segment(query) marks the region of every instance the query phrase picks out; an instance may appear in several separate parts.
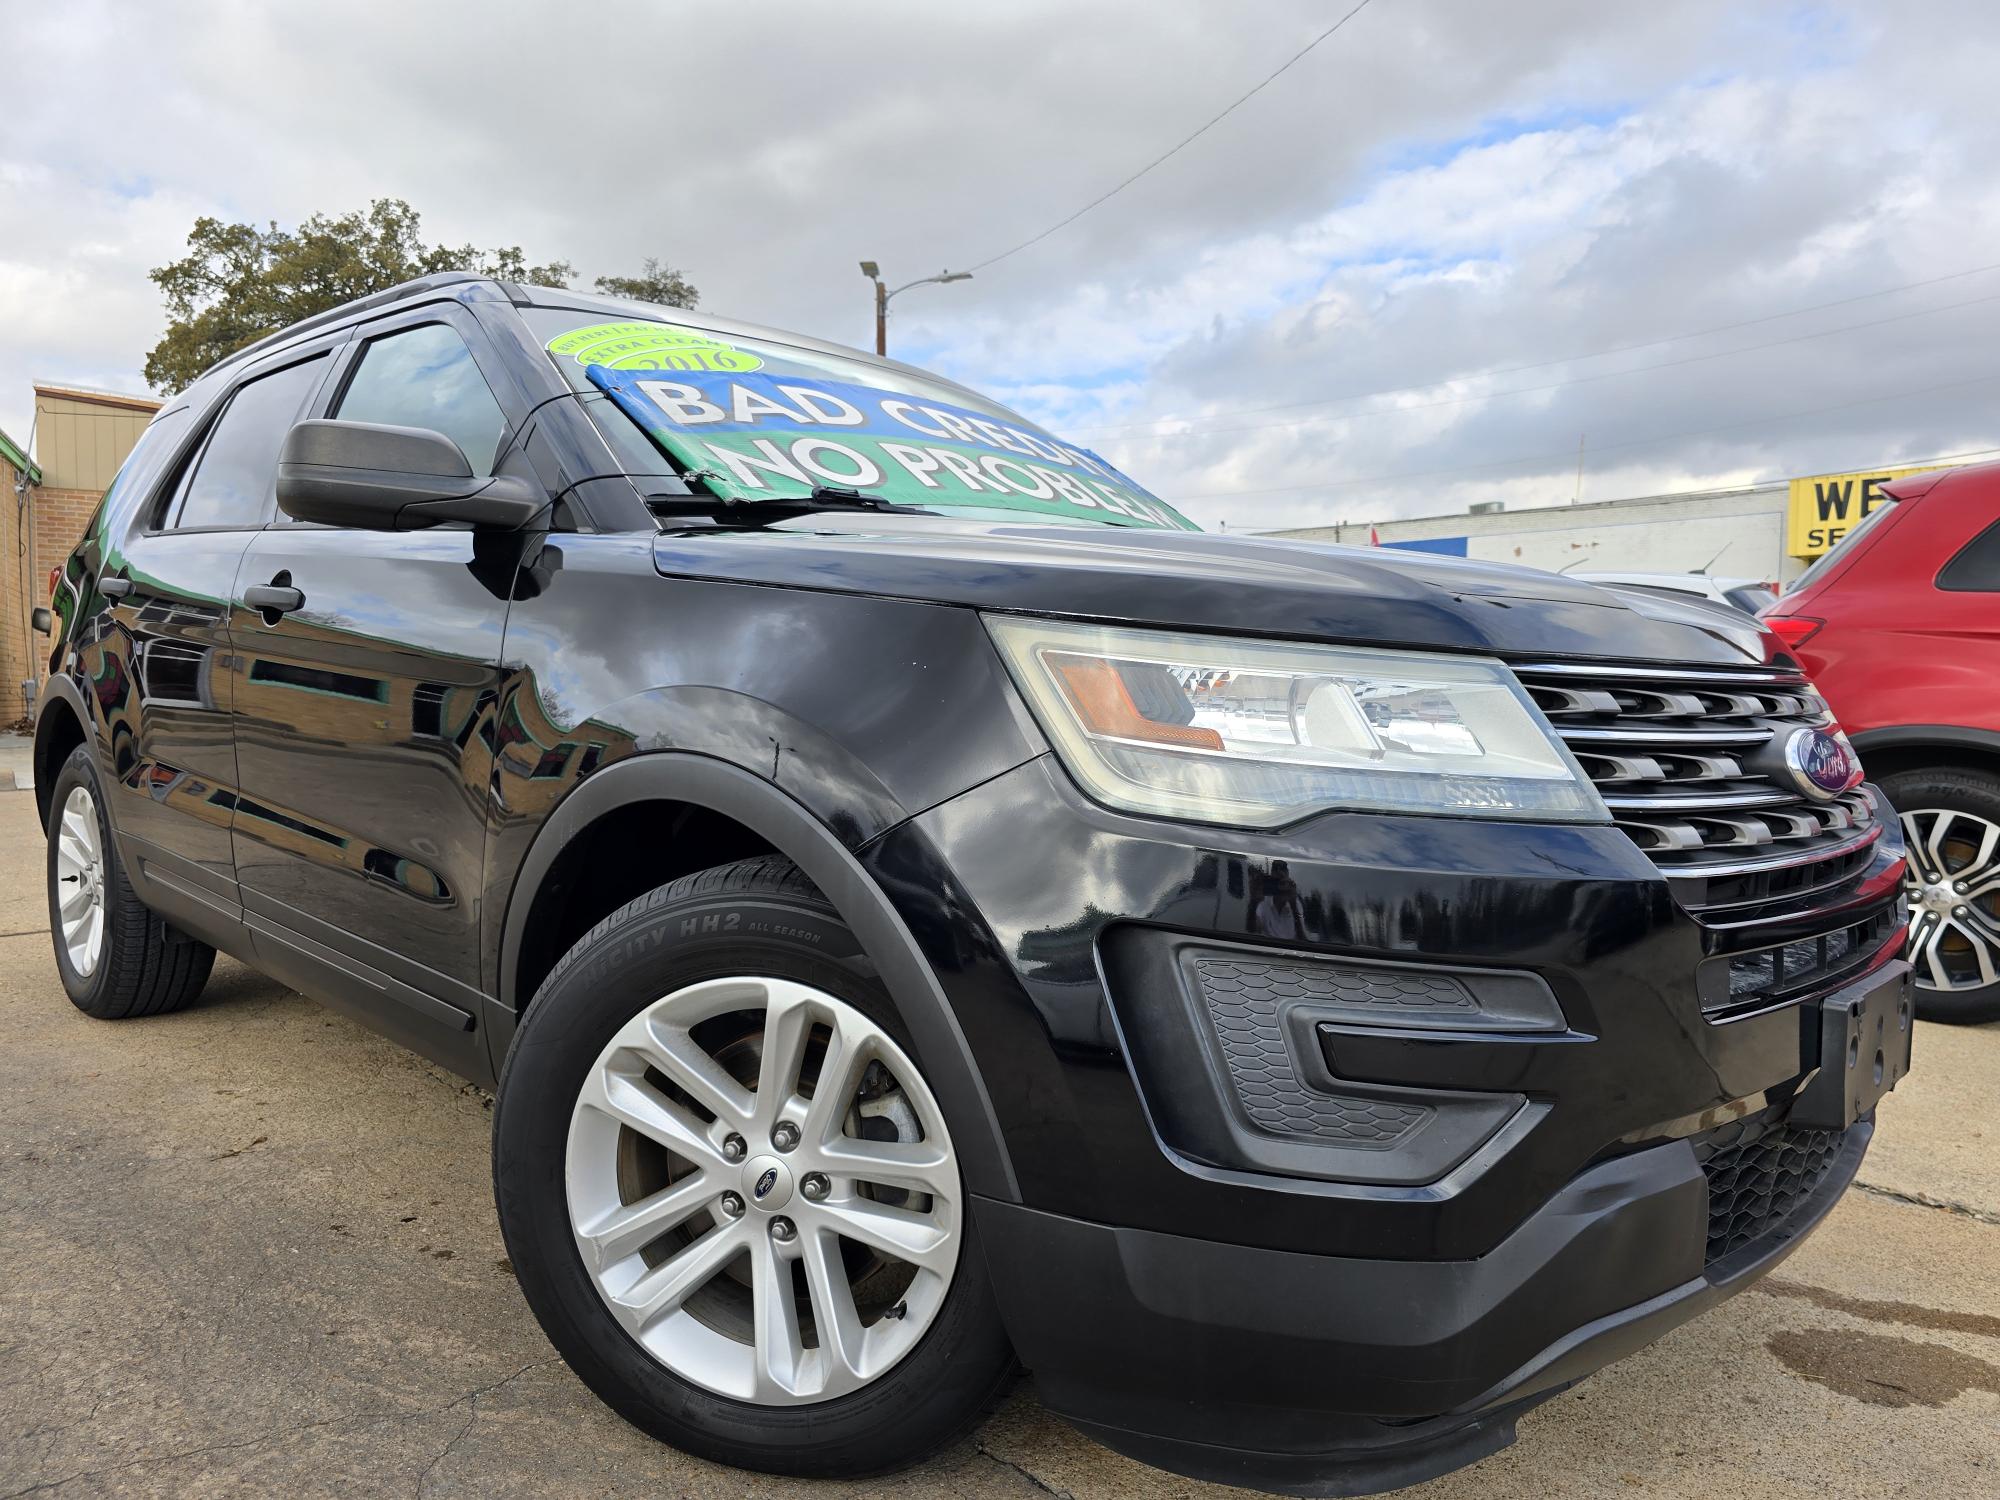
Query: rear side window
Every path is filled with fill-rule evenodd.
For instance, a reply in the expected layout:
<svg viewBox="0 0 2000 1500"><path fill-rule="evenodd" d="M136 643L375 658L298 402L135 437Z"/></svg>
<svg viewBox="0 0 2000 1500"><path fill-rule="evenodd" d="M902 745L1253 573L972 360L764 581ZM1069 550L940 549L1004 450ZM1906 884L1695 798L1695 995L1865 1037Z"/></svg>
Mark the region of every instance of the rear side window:
<svg viewBox="0 0 2000 1500"><path fill-rule="evenodd" d="M491 475L506 424L503 413L459 332L446 324L429 324L376 338L368 343L336 413L339 419L433 430L451 438L463 452L476 476Z"/></svg>
<svg viewBox="0 0 2000 1500"><path fill-rule="evenodd" d="M261 527L272 512L277 460L285 436L312 395L325 372L328 356L324 354L244 384L235 392L210 435L177 500L169 525L175 529Z"/></svg>
<svg viewBox="0 0 2000 1500"><path fill-rule="evenodd" d="M1941 570L1936 580L1938 589L1948 591L1979 592L2000 592L2000 521L1996 521L1966 544Z"/></svg>

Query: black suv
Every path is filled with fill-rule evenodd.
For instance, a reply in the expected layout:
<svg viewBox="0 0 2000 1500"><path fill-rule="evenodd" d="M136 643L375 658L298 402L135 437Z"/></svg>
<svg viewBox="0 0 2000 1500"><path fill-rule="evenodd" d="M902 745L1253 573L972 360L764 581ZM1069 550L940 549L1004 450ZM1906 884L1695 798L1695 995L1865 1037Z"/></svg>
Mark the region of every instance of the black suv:
<svg viewBox="0 0 2000 1500"><path fill-rule="evenodd" d="M498 1092L493 1171L504 1237L529 1302L563 1358L620 1414L678 1447L755 1469L840 1476L906 1465L968 1427L1024 1363L1046 1404L1110 1446L1185 1473L1305 1493L1352 1493L1436 1474L1505 1445L1520 1412L1743 1286L1793 1247L1850 1183L1910 1045L1900 838L1810 683L1755 620L1517 569L1202 533L1106 461L947 381L817 341L635 303L442 275L316 317L224 361L153 420L60 579L36 753L57 961L73 1002L105 1019L162 1013L196 998L219 948Z"/></svg>

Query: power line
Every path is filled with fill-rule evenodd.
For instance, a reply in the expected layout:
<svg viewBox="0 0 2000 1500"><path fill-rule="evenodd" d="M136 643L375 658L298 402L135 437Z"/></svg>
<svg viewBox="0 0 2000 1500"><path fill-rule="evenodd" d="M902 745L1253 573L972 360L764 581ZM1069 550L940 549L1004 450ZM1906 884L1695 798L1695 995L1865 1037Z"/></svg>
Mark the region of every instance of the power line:
<svg viewBox="0 0 2000 1500"><path fill-rule="evenodd" d="M971 266L973 272L981 271L1026 249L1056 233L1121 192L1181 151L1274 81L1341 28L1369 4L1370 0L1361 1L1257 84L1168 150L1063 219L1007 250Z"/></svg>
<svg viewBox="0 0 2000 1500"><path fill-rule="evenodd" d="M1285 421L1218 428L1191 427L1177 432L1149 434L1127 441L1160 441L1219 436L1238 433L1296 429L1321 423L1344 421L1501 399L1695 364L1870 329L1907 320L2000 301L2000 291L1965 300L1750 345L1507 390L1450 397L1434 401L1345 413L1331 413Z"/></svg>
<svg viewBox="0 0 2000 1500"><path fill-rule="evenodd" d="M1599 445L1592 453L1622 451L1714 433L1781 424L1796 419L2000 381L1999 373L1781 414ZM1189 500L1221 499L1304 492L1363 484L1435 477L1570 459L1575 450L1567 448L1515 458L1433 469L1315 481L1303 484L1244 490L1201 492L1166 498L1175 506Z"/></svg>
<svg viewBox="0 0 2000 1500"><path fill-rule="evenodd" d="M1941 276L1799 308L1646 341L1404 386L1257 407L1231 408L1202 414L1204 418L1253 415L1395 395L1412 394L1449 385L1459 380L1492 378L1643 350L1745 328L1951 282L2000 269L2000 261ZM1079 433L1104 433L1126 431L1181 419L1170 415L1130 423L1066 429Z"/></svg>

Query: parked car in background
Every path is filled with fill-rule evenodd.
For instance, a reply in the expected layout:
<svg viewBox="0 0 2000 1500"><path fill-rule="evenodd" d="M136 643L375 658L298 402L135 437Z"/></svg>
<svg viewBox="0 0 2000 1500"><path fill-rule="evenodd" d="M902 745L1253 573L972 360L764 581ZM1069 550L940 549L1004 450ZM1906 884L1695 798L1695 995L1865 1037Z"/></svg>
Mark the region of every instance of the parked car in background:
<svg viewBox="0 0 2000 1500"><path fill-rule="evenodd" d="M1790 645L1837 714L1868 768L1902 816L1909 847L1910 956L1918 976L1920 1013L1937 1020L2000 1020L2000 463L1910 476L1884 488L1888 497L1764 613L1765 622Z"/></svg>
<svg viewBox="0 0 2000 1500"><path fill-rule="evenodd" d="M1771 603L1778 596L1770 581L1714 576L1699 572L1673 573L1589 571L1566 575L1602 585L1622 589L1635 588L1695 597L1734 608L1753 615Z"/></svg>

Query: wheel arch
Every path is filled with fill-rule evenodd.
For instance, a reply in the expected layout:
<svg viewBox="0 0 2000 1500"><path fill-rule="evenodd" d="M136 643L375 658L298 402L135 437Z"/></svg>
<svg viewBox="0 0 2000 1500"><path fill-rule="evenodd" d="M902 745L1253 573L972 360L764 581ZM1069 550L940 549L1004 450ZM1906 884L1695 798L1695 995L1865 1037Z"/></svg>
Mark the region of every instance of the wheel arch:
<svg viewBox="0 0 2000 1500"><path fill-rule="evenodd" d="M47 826L50 795L63 763L76 748L91 741L90 718L79 690L66 676L52 676L44 687L36 721L32 752L32 769L38 815L43 826Z"/></svg>
<svg viewBox="0 0 2000 1500"><path fill-rule="evenodd" d="M1860 731L1850 736L1871 781L1910 770L1947 767L1973 769L2000 775L2000 732L1970 727L1943 725L1909 725Z"/></svg>
<svg viewBox="0 0 2000 1500"><path fill-rule="evenodd" d="M512 884L501 933L497 989L500 1003L487 1032L496 1077L539 973L547 973L532 932L550 914L545 902L565 855L616 818L620 826L640 808L667 806L690 809L719 821L711 827L741 831L728 859L766 850L788 857L808 876L860 939L921 1056L947 1118L971 1192L1018 1202L1019 1190L985 1083L955 1013L899 913L832 829L775 784L728 762L700 754L664 751L628 757L591 774L558 805L538 832ZM665 870L647 888L673 877Z"/></svg>

